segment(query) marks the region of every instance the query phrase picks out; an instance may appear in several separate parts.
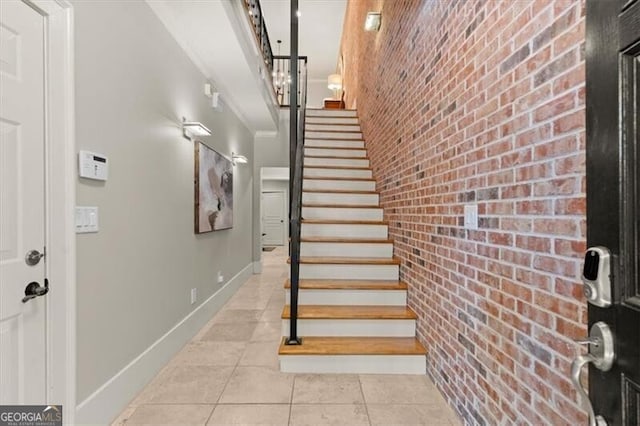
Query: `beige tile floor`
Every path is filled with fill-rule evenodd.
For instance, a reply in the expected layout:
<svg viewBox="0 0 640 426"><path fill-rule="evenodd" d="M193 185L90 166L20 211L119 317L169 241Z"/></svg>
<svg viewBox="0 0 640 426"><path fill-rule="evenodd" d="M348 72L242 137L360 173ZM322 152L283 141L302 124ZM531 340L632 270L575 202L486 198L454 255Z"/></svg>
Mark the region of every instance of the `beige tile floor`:
<svg viewBox="0 0 640 426"><path fill-rule="evenodd" d="M394 375L340 375L286 374L279 371L277 352L281 330L280 316L284 302L283 282L287 275L286 254L283 248L270 252L263 252L263 273L250 278L224 307L158 374L117 418L113 425L173 424L190 425L412 425L459 425L459 421L427 376Z"/></svg>

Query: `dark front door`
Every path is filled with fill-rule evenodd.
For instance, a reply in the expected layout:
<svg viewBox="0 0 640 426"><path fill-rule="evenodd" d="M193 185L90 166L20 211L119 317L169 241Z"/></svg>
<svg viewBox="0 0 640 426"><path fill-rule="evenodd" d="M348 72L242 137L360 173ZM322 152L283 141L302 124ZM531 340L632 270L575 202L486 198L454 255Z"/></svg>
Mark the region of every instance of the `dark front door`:
<svg viewBox="0 0 640 426"><path fill-rule="evenodd" d="M601 415L609 425L640 425L640 135L640 0L587 0L586 28L587 178L587 237L589 247L599 246L610 251L611 306L601 307L589 303L589 327L607 325L612 333L615 357L609 371L602 371L590 362L589 379L590 398L596 415ZM596 279L597 266L589 264L584 273ZM602 342L589 345L592 353L602 349Z"/></svg>

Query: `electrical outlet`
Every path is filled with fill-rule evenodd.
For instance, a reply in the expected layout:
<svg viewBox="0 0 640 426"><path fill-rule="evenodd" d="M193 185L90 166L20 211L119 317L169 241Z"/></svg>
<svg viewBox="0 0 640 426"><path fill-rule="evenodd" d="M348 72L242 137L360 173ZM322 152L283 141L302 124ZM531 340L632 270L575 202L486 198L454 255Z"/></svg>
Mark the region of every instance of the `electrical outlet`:
<svg viewBox="0 0 640 426"><path fill-rule="evenodd" d="M224 283L224 277L222 273L222 271L218 271L217 278L217 282L220 284Z"/></svg>
<svg viewBox="0 0 640 426"><path fill-rule="evenodd" d="M197 300L197 289L192 287L190 295L190 300L191 304L195 304Z"/></svg>
<svg viewBox="0 0 640 426"><path fill-rule="evenodd" d="M464 206L464 226L466 229L477 230L478 228L478 208L477 204L470 204Z"/></svg>

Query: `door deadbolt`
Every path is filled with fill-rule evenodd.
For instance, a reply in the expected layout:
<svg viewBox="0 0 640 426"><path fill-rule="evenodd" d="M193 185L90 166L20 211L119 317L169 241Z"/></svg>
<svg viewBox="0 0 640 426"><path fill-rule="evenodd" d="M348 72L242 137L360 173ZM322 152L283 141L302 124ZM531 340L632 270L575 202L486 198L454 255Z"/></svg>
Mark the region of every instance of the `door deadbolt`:
<svg viewBox="0 0 640 426"><path fill-rule="evenodd" d="M40 261L45 255L44 253L41 253L37 250L31 250L25 254L25 263L30 266L34 266L38 264Z"/></svg>

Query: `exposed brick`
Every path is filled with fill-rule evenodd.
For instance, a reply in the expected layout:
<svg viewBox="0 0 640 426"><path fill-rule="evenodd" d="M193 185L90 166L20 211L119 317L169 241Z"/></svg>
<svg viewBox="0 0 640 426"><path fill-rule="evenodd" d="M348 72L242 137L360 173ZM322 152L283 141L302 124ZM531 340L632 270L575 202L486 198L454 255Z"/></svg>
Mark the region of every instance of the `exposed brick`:
<svg viewBox="0 0 640 426"><path fill-rule="evenodd" d="M539 86L545 82L550 80L576 64L578 60L576 51L572 50L550 63L540 70L534 77L534 86Z"/></svg>
<svg viewBox="0 0 640 426"><path fill-rule="evenodd" d="M509 71L522 61L529 56L530 52L530 48L529 44L526 44L518 50L505 60L500 66L500 70L501 74L503 74Z"/></svg>
<svg viewBox="0 0 640 426"><path fill-rule="evenodd" d="M586 336L586 305L579 276L586 236L584 10L584 0L487 1L477 0L431 2L360 0L348 2L341 48L343 63L346 107L357 107L363 132L396 255L401 259L401 277L409 284L408 303L418 315L417 335L429 350L428 373L466 424L584 424L585 413L565 375L573 356L571 339ZM367 11L383 9L384 24L377 34L360 30ZM464 230L463 205L477 203L480 230Z"/></svg>

